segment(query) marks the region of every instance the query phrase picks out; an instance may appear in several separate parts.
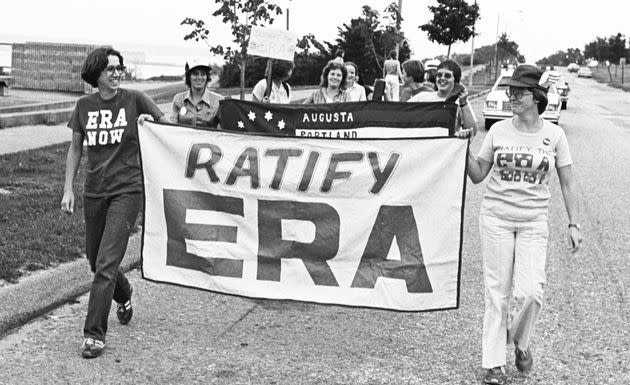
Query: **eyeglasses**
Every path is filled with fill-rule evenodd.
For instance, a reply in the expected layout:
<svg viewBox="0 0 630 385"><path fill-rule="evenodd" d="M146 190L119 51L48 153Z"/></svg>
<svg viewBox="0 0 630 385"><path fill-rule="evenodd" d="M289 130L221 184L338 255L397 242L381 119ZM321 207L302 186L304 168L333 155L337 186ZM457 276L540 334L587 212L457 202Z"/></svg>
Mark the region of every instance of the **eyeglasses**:
<svg viewBox="0 0 630 385"><path fill-rule="evenodd" d="M509 100L510 99L514 96L514 99L518 100L522 99L523 96L532 94L532 92L525 92L524 90L520 89L513 89L515 90L511 91L508 89L504 91Z"/></svg>
<svg viewBox="0 0 630 385"><path fill-rule="evenodd" d="M113 66L115 65L110 65L105 68L105 71L111 74L112 74L116 71L121 72L119 73L124 73L126 69L127 68L123 65Z"/></svg>
<svg viewBox="0 0 630 385"><path fill-rule="evenodd" d="M448 79L452 78L453 75L451 73L443 72L437 72L436 74L436 78L445 77L443 78Z"/></svg>

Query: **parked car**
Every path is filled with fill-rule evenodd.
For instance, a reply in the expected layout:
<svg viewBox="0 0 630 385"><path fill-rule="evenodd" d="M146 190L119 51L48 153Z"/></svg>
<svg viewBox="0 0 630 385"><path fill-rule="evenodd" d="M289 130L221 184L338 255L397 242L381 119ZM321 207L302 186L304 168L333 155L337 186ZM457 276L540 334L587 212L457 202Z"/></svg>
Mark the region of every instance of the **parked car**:
<svg viewBox="0 0 630 385"><path fill-rule="evenodd" d="M578 64L576 63L570 63L567 68L568 72L578 72L579 68L580 68Z"/></svg>
<svg viewBox="0 0 630 385"><path fill-rule="evenodd" d="M578 78L583 77L588 78L592 78L592 72L590 68L586 67L582 67L578 70L577 74Z"/></svg>
<svg viewBox="0 0 630 385"><path fill-rule="evenodd" d="M502 83L511 78L513 71L512 69L502 71L486 98L482 112L485 120L485 127L488 131L493 123L500 120L513 117L511 108L511 104L505 92L510 87ZM560 107L561 101L556 86L551 84L547 93L548 101L547 110L540 116L544 119L552 122L558 124L560 117Z"/></svg>

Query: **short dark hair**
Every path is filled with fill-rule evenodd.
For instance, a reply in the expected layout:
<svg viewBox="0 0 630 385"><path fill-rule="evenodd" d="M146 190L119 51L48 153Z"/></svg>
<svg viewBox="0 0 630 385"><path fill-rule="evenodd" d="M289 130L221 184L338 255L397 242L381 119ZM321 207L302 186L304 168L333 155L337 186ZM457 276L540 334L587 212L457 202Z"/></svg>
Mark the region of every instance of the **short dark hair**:
<svg viewBox="0 0 630 385"><path fill-rule="evenodd" d="M442 68L444 68L450 70L453 74L455 83L459 83L461 79L461 67L455 61L450 59L446 59L439 64L437 68L438 70Z"/></svg>
<svg viewBox="0 0 630 385"><path fill-rule="evenodd" d="M320 87L324 88L328 88L328 80L327 78L331 70L335 69L339 69L342 73L342 80L340 86L341 89L345 89L347 85L346 83L347 77L347 71L344 64L337 62L333 61L329 61L322 71L320 82Z"/></svg>
<svg viewBox="0 0 630 385"><path fill-rule="evenodd" d="M537 102L537 106L539 115L545 112L548 102L547 92L537 88L528 88L528 90L533 93L532 94L533 99Z"/></svg>
<svg viewBox="0 0 630 385"><path fill-rule="evenodd" d="M81 71L81 78L93 87L98 87L98 79L103 71L108 65L108 56L114 56L119 57L120 65L124 65L123 58L120 52L110 47L100 47L90 52L86 58Z"/></svg>
<svg viewBox="0 0 630 385"><path fill-rule="evenodd" d="M194 67L190 70L186 71L185 76L185 83L190 89L191 85L191 75L194 69L195 70L203 71L206 75L207 80L206 81L207 83L210 82L211 78L210 76L211 72L210 68L201 67L197 67L197 68Z"/></svg>
<svg viewBox="0 0 630 385"><path fill-rule="evenodd" d="M424 80L425 71L423 66L421 62L418 60L411 59L406 61L402 64L402 69L405 71L406 75L412 77L413 81L417 83L423 82Z"/></svg>
<svg viewBox="0 0 630 385"><path fill-rule="evenodd" d="M289 72L294 69L295 65L292 61L284 60L273 61L273 64L271 74L271 80L279 80L284 78L288 76Z"/></svg>
<svg viewBox="0 0 630 385"><path fill-rule="evenodd" d="M391 50L389 53L388 58L391 59L397 59L397 55L398 57L396 50Z"/></svg>
<svg viewBox="0 0 630 385"><path fill-rule="evenodd" d="M341 57L343 59L344 55L345 57L345 52L344 50L340 48L341 49L337 49L335 53L335 57Z"/></svg>

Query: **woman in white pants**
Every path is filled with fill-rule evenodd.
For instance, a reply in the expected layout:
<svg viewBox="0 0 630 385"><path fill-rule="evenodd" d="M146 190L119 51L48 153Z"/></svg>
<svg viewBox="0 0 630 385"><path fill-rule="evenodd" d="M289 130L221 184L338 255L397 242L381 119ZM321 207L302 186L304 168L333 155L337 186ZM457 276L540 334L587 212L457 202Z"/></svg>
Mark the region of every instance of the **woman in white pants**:
<svg viewBox="0 0 630 385"><path fill-rule="evenodd" d="M538 84L543 72L531 65L520 65L506 83L514 117L495 123L486 136L477 158L469 154L467 174L476 185L490 173L480 211L480 226L485 288L485 310L483 328L482 366L485 370L484 382L488 384L505 384L506 340L515 344L515 363L518 370L524 372L531 370L533 359L529 344L533 328L541 309L545 279L545 268L548 233L547 216L550 194L548 184L551 171L556 168L568 217L568 234L572 252L577 252L582 241L581 229L578 223L578 201L575 180L572 171L572 161L566 136L560 127L542 119L539 115L545 111L547 103L546 89ZM513 294L516 300L516 312L509 315L510 298Z"/></svg>

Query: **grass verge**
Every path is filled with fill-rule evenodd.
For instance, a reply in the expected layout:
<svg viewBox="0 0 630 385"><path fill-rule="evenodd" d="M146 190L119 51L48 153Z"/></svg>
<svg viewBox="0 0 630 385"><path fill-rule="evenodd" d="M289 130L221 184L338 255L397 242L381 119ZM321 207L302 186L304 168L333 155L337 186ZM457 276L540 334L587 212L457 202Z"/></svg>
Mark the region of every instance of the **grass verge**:
<svg viewBox="0 0 630 385"><path fill-rule="evenodd" d="M59 208L63 190L65 160L68 144L64 143L42 148L0 156L0 279L10 282L14 282L27 272L47 268L79 258L84 254L84 239L83 210L80 189L84 182L83 163L77 176L75 191L77 195L77 206L72 216L63 214Z"/></svg>
<svg viewBox="0 0 630 385"><path fill-rule="evenodd" d="M606 84L612 87L621 89L627 92L630 91L630 65L625 66L623 76L623 85L622 82L622 70L621 66L612 65L608 68L604 65L600 65L602 66L591 67L593 74L593 78L600 83Z"/></svg>

